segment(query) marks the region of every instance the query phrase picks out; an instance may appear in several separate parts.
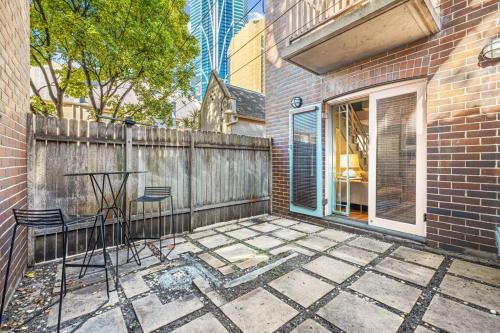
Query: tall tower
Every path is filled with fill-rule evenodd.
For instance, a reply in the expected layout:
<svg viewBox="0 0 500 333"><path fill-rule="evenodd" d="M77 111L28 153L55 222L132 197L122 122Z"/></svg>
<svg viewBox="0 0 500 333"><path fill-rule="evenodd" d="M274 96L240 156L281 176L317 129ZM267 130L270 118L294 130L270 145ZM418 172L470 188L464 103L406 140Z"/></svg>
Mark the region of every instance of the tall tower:
<svg viewBox="0 0 500 333"><path fill-rule="evenodd" d="M246 21L244 17L247 9L247 0L190 0L190 22L191 32L198 40L200 47L200 54L195 61L195 70L196 76L193 83L196 97L200 100L203 98L210 76L211 70L216 70L219 74L221 78L225 80L229 74L229 68L227 60L229 45L234 35L245 25Z"/></svg>

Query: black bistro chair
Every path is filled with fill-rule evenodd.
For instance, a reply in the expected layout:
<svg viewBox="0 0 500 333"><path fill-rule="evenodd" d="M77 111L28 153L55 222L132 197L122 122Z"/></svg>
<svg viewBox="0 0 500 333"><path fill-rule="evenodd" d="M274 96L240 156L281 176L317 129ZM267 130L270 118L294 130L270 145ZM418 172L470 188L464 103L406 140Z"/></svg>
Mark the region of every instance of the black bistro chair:
<svg viewBox="0 0 500 333"><path fill-rule="evenodd" d="M12 241L9 253L8 261L2 297L0 313L0 323L1 325L8 282L10 268L15 241L17 228L20 226L25 226L29 228L41 229L48 228L55 228L60 227L63 235L62 252L62 266L61 283L59 299L59 306L57 328L58 333L60 329L62 309L62 300L66 293L66 267L99 267L105 269L107 294L109 299L109 287L106 248L104 233L104 220L102 215L78 217L73 219L64 219L61 209L37 210L31 210L13 209L15 223L12 235ZM89 220L100 221L100 235L103 247L104 264L66 264L66 252L68 232L68 226Z"/></svg>
<svg viewBox="0 0 500 333"><path fill-rule="evenodd" d="M129 202L129 223L131 223L131 206L133 202L142 203L142 215L143 219L142 228L142 237L137 236L135 232L130 238L132 241L139 240L144 240L146 245L146 240L159 240L160 254L160 261L163 261L171 252L175 247L176 243L175 236L175 227L173 209L173 198L170 186L164 187L150 187L146 186L143 195ZM173 240L173 246L167 254L162 257L162 225L163 225L161 217L162 209L162 201L170 198L170 222L172 226ZM160 225L158 232L160 234L156 237L147 237L145 234L145 224L146 220L145 215L145 202L153 203L158 202L158 220ZM127 260L130 258L127 254Z"/></svg>

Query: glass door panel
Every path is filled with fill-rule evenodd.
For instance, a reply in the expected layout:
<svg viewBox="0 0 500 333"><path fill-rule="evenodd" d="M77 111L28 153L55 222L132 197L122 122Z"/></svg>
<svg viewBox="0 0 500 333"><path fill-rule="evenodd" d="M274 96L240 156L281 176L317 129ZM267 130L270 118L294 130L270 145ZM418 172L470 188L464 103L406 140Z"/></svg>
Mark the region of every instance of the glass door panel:
<svg viewBox="0 0 500 333"><path fill-rule="evenodd" d="M321 108L317 106L303 108L292 110L290 114L290 147L289 151L290 155L290 211L316 216L323 216L322 195L323 195L322 174Z"/></svg>
<svg viewBox="0 0 500 333"><path fill-rule="evenodd" d="M375 225L394 230L425 236L424 214L425 210L425 139L424 110L425 84L414 84L381 91L370 95L370 151L376 153L371 153L369 160L373 176L370 180L369 189L369 223Z"/></svg>

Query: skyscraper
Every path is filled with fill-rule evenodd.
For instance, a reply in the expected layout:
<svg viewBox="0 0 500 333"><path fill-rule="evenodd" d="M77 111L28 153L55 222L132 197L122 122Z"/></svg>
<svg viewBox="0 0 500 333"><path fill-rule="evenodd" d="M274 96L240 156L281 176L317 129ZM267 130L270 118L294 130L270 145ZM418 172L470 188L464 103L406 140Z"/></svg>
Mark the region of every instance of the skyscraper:
<svg viewBox="0 0 500 333"><path fill-rule="evenodd" d="M196 97L201 100L203 98L210 76L211 70L216 70L222 79L226 79L229 74L229 68L227 60L228 49L233 36L245 25L246 21L245 15L247 8L247 0L190 0L190 25L192 30L192 34L197 38L200 46L200 54L195 61L195 69L196 75L194 88Z"/></svg>
<svg viewBox="0 0 500 333"><path fill-rule="evenodd" d="M244 27L235 35L230 44L229 51L229 64L231 76L230 77L230 84L239 87L258 92L264 93L264 31L265 22L263 16L248 21Z"/></svg>

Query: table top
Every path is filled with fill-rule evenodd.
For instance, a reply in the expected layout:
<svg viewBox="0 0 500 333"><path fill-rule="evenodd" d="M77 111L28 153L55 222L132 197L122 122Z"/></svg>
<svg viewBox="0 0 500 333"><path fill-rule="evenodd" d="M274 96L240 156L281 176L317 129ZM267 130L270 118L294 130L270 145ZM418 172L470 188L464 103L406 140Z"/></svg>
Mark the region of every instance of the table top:
<svg viewBox="0 0 500 333"><path fill-rule="evenodd" d="M81 176L100 175L119 175L134 174L147 173L147 171L97 171L95 172L90 172L72 173L64 174L64 176Z"/></svg>

